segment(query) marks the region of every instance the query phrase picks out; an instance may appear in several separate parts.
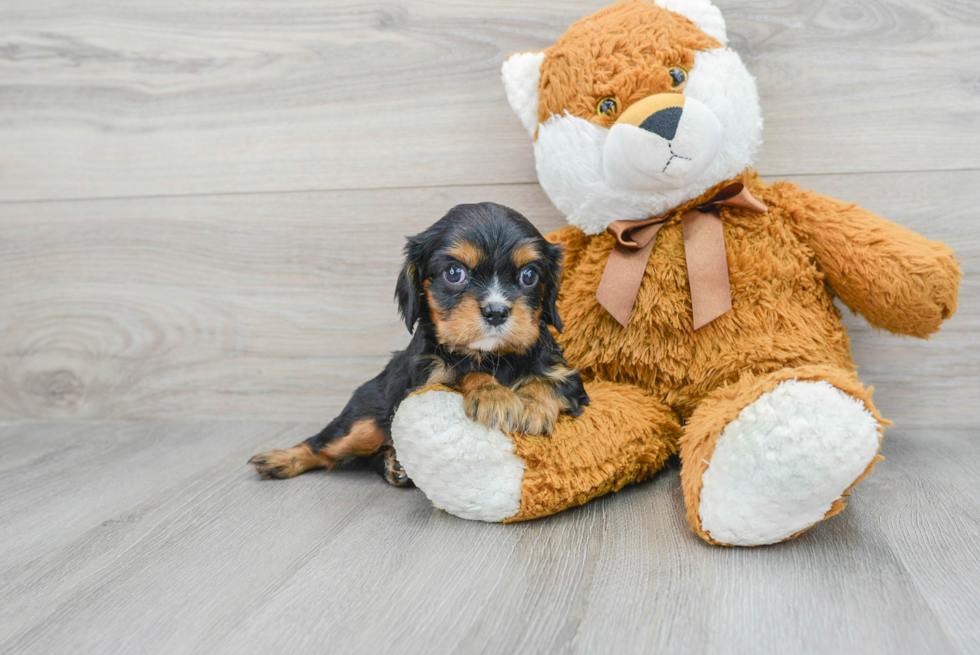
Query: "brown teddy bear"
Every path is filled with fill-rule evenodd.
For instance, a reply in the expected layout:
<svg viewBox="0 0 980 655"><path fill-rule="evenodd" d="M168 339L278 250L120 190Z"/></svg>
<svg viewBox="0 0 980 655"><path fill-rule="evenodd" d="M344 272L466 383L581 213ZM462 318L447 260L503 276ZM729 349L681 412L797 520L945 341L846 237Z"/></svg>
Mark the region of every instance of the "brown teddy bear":
<svg viewBox="0 0 980 655"><path fill-rule="evenodd" d="M848 492L874 467L885 421L875 410L868 391L858 380L835 296L878 328L925 338L955 311L960 273L952 250L857 207L783 182L764 184L750 166L761 141L762 120L755 83L736 53L727 48L723 16L708 0L636 0L615 4L577 22L549 49L510 56L502 70L509 102L533 139L539 182L570 224L550 237L564 247L565 269L559 307L566 329L561 339L567 359L582 372L592 403L580 418L562 417L551 437L501 433L466 419L459 394L445 388L425 390L406 399L394 417L393 438L401 464L437 507L467 519L518 521L552 514L651 475L679 452L683 490L691 527L712 544L759 545L788 539L843 509Z"/></svg>

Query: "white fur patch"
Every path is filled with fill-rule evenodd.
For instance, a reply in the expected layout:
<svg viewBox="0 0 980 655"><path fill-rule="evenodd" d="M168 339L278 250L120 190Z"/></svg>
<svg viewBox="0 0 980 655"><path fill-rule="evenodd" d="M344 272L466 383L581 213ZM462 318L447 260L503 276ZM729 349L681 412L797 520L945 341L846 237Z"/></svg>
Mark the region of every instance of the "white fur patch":
<svg viewBox="0 0 980 655"><path fill-rule="evenodd" d="M481 307L485 307L491 305L502 305L510 308L512 304L505 294L498 277L494 276L490 286L487 290L481 301Z"/></svg>
<svg viewBox="0 0 980 655"><path fill-rule="evenodd" d="M474 341L468 344L468 347L473 350L488 352L495 352L505 344L503 336L485 336Z"/></svg>
<svg viewBox="0 0 980 655"><path fill-rule="evenodd" d="M524 463L514 452L513 441L499 430L492 430L469 419L463 412L462 395L444 391L430 391L407 398L400 404L392 423L392 435L397 457L408 475L436 507L465 519L498 522L515 515L519 511Z"/></svg>
<svg viewBox="0 0 980 655"><path fill-rule="evenodd" d="M726 426L718 439L708 468L703 475L699 511L702 529L720 543L743 546L769 544L780 541L822 520L833 504L869 465L879 448L879 425L863 403L824 381L814 382L791 380L782 383L742 410L737 418Z"/></svg>
<svg viewBox="0 0 980 655"><path fill-rule="evenodd" d="M538 106L539 102L538 87L540 76L540 67L545 58L545 52L526 52L512 55L505 60L502 66L501 73L508 101L513 111L517 114L528 133L533 136L538 124Z"/></svg>
<svg viewBox="0 0 980 655"><path fill-rule="evenodd" d="M763 120L756 83L737 53L727 49L716 49L696 53L695 63L684 90L684 95L699 101L715 114L722 126L722 142L718 156L712 166L700 179L700 183L705 183L705 189L740 173L753 163L762 143Z"/></svg>
<svg viewBox="0 0 980 655"><path fill-rule="evenodd" d="M609 130L569 114L553 116L539 126L534 148L539 182L552 201L571 223L589 234L601 234L613 220L634 220L660 215L681 204L698 197L711 187L737 175L750 166L761 143L762 119L755 82L736 53L726 49L716 49L697 53L684 93L710 111L721 125L720 144L713 159L694 180L679 188L652 179L647 190L625 189L612 183L606 176L604 157L621 155L623 148L605 151Z"/></svg>
<svg viewBox="0 0 980 655"><path fill-rule="evenodd" d="M713 37L723 45L727 45L728 41L725 22L720 10L708 0L655 0L655 4L659 6L684 16L690 20L709 36Z"/></svg>
<svg viewBox="0 0 980 655"><path fill-rule="evenodd" d="M642 192L652 188L667 189L681 189L693 183L715 159L720 148L722 128L714 114L697 100L688 99L683 108L676 131L669 140L657 134L626 123L617 124L610 128L603 150L603 166L606 179L611 183L622 188Z"/></svg>

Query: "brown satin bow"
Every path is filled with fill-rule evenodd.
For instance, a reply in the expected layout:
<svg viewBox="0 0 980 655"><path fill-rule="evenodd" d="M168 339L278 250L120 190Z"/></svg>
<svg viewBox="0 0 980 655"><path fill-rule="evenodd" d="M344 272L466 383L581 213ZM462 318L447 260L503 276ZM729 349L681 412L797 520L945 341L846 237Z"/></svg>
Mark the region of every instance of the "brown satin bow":
<svg viewBox="0 0 980 655"><path fill-rule="evenodd" d="M731 310L732 304L723 228L717 208L722 206L747 209L761 213L767 213L767 206L752 195L742 183L733 183L723 188L708 201L686 212L681 218L685 253L692 304L694 330L698 329ZM657 234L670 216L631 221L621 220L612 222L607 229L617 240L608 260L596 292L596 300L624 327L628 323Z"/></svg>

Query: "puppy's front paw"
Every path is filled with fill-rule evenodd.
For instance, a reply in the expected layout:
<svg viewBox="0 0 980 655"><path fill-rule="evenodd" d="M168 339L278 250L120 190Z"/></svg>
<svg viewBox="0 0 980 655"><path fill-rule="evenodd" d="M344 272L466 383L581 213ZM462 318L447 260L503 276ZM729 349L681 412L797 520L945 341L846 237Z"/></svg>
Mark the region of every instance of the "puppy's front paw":
<svg viewBox="0 0 980 655"><path fill-rule="evenodd" d="M562 410L562 404L553 384L538 380L534 380L517 389L517 393L523 404L523 410L520 427L527 435L551 435Z"/></svg>
<svg viewBox="0 0 980 655"><path fill-rule="evenodd" d="M553 397L542 397L532 394L519 393L523 406L519 427L525 433L531 435L551 435L561 410Z"/></svg>
<svg viewBox="0 0 980 655"><path fill-rule="evenodd" d="M519 426L523 407L521 400L517 395L507 387L497 384L488 384L473 389L464 394L464 411L469 418L490 428L497 428L503 430L512 430Z"/></svg>

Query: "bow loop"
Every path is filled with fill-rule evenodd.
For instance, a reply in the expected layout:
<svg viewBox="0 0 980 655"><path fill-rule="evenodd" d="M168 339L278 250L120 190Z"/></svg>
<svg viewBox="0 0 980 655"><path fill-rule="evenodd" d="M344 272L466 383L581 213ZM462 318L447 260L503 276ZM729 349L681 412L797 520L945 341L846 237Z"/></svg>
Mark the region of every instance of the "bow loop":
<svg viewBox="0 0 980 655"><path fill-rule="evenodd" d="M715 211L720 206L746 209L760 213L767 213L768 209L766 205L752 195L742 182L735 182L723 188L708 201L695 208L702 213L709 213Z"/></svg>
<svg viewBox="0 0 980 655"><path fill-rule="evenodd" d="M630 249L641 249L648 245L655 237L662 223L666 222L666 218L657 217L635 221L618 220L612 223L607 227L607 231L614 236L620 246Z"/></svg>
<svg viewBox="0 0 980 655"><path fill-rule="evenodd" d="M681 219L692 304L694 329L696 330L729 311L732 306L723 228L718 211L719 207L739 208L761 213L767 213L767 206L752 195L742 182L735 182L724 187L706 202L685 213ZM627 325L657 235L669 217L653 217L635 221L618 220L610 224L606 229L616 240L596 292L596 300L623 326Z"/></svg>

